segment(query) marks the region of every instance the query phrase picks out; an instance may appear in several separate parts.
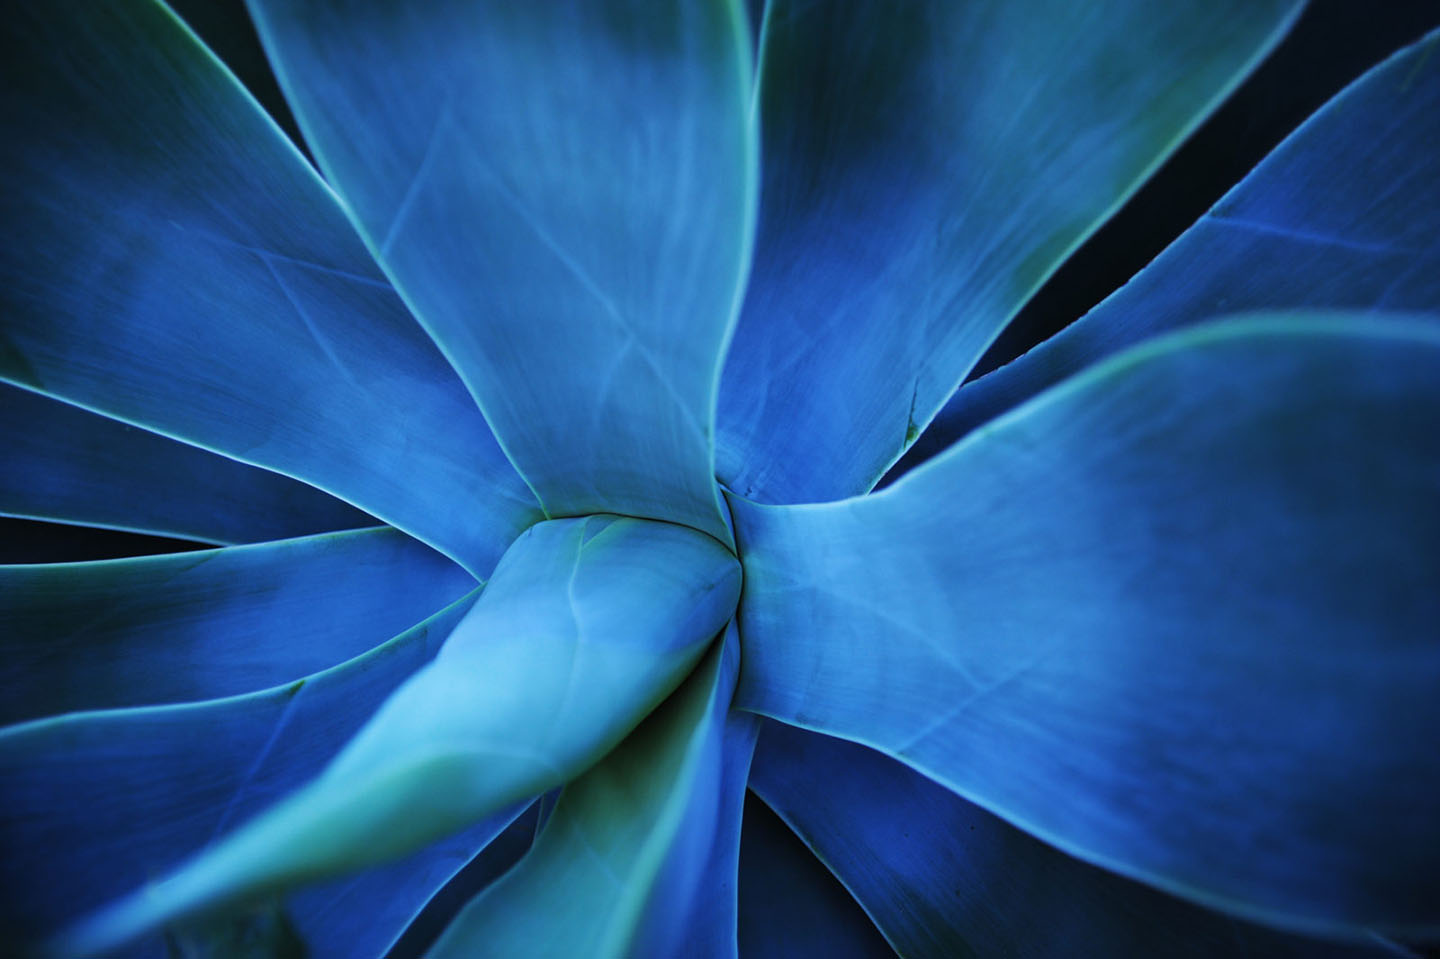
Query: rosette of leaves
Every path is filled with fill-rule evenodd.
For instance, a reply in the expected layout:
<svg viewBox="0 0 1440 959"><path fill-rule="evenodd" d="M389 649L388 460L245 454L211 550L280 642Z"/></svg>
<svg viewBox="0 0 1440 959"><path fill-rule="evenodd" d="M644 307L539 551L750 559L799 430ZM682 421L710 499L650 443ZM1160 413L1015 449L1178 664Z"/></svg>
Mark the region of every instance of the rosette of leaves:
<svg viewBox="0 0 1440 959"><path fill-rule="evenodd" d="M1440 62L1435 35L1381 63L1306 123L1140 275L1049 342L956 390L1018 308L1273 47L1298 12L1293 1L768 3L758 23L722 0L402 3L254 0L252 13L316 167L170 10L151 0L28 0L5 17L3 315L5 514L182 536L216 546L194 553L0 568L5 691L0 758L6 941L51 954L562 956L899 953L918 956L1383 954L1440 933L1440 160ZM924 430L923 463L871 492Z"/></svg>

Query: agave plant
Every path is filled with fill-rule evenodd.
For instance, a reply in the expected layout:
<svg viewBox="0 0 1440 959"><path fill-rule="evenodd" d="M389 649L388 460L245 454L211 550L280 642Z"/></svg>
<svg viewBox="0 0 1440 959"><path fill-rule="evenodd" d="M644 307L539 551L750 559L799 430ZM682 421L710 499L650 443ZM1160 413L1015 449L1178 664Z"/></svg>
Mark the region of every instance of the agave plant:
<svg viewBox="0 0 1440 959"><path fill-rule="evenodd" d="M1293 0L767 3L756 25L738 2L252 0L251 11L316 167L178 18L156 0L25 0L6 16L3 286L5 514L184 537L216 548L116 560L0 566L4 664L0 834L6 941L56 955L563 956L900 953L913 956L1401 955L1440 931L1440 112L1440 33L1392 56L1328 104L1127 286L1019 360L960 386L1017 309L1271 49L1299 13Z"/></svg>

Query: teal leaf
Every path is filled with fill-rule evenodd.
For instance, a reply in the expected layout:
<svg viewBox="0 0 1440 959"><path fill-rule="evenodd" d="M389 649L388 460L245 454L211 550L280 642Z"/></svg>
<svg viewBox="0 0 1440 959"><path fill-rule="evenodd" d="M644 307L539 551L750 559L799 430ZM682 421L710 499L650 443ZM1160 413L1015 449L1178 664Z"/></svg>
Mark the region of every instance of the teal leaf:
<svg viewBox="0 0 1440 959"><path fill-rule="evenodd" d="M750 766L760 720L750 713L732 710L725 713L719 760L708 759L699 788L713 790L717 795L712 824L707 818L709 806L694 799L688 808L683 828L687 839L673 847L660 880L666 890L678 889L686 880L695 885L688 904L680 901L651 908L652 926L644 940L650 951L658 951L664 943L684 943L685 949L710 955L736 956L738 946L738 876L743 813ZM653 929L655 916L663 917L667 910L673 910L672 924L666 929Z"/></svg>
<svg viewBox="0 0 1440 959"><path fill-rule="evenodd" d="M339 666L272 690L202 703L72 714L0 730L0 849L0 926L12 946L47 935L111 898L172 869L179 862L315 775L400 683L429 659L475 599L472 594L381 646ZM390 885L391 905L372 904L383 934L393 936L433 888L407 889ZM435 868L426 857L465 858L477 845L473 834L469 846L438 846L407 868ZM373 917L351 915L346 921L365 923Z"/></svg>
<svg viewBox="0 0 1440 959"><path fill-rule="evenodd" d="M516 859L514 850L505 847L504 839L528 804L522 802L507 807L464 830L433 843L397 861L292 892L284 901L299 936L307 945L310 957L393 956L394 945L422 911L459 870L482 858L502 869Z"/></svg>
<svg viewBox="0 0 1440 959"><path fill-rule="evenodd" d="M0 724L67 712L215 699L288 683L350 659L386 641L472 590L477 584L461 567L394 529L378 528L221 549L91 562L0 566Z"/></svg>
<svg viewBox="0 0 1440 959"><path fill-rule="evenodd" d="M840 877L901 955L912 957L969 957L1143 959L1159 956L1200 959L1225 955L1309 958L1393 955L1378 944L1353 946L1287 935L1184 902L1064 854L890 758L857 744L769 721L757 749L751 786Z"/></svg>
<svg viewBox="0 0 1440 959"><path fill-rule="evenodd" d="M257 23L308 141L379 261L468 385L509 455L552 516L613 512L680 522L729 539L713 481L712 436L719 371L746 271L753 220L756 145L749 118L751 40L738 0L659 5L647 0L444 2L418 6L253 0Z"/></svg>
<svg viewBox="0 0 1440 959"><path fill-rule="evenodd" d="M1088 365L1157 333L1199 322L1221 312L1306 308L1440 312L1440 153L1434 146L1440 139L1440 30L1375 67L1317 112L1148 267L1085 316L1013 362L959 389L896 471L915 466L975 428Z"/></svg>
<svg viewBox="0 0 1440 959"><path fill-rule="evenodd" d="M430 948L452 919L466 903L511 869L528 852L543 822L542 809L551 794L547 793L530 804L528 808L458 871L426 902L396 941L381 953L388 959L421 959L429 955Z"/></svg>
<svg viewBox="0 0 1440 959"><path fill-rule="evenodd" d="M307 959L307 950L303 939L281 905L275 902L265 902L252 907L239 914L211 920L201 920L186 926L167 930L165 943L168 959Z"/></svg>
<svg viewBox="0 0 1440 959"><path fill-rule="evenodd" d="M740 902L738 921L739 954L747 959L892 959L894 952L850 894L780 818L751 792L746 797L739 869Z"/></svg>
<svg viewBox="0 0 1440 959"><path fill-rule="evenodd" d="M0 473L0 515L164 535L225 544L263 541L375 525L374 518L303 483L223 457L4 383L0 383L0 449L5 449L5 468Z"/></svg>
<svg viewBox="0 0 1440 959"><path fill-rule="evenodd" d="M765 507L732 498L746 576L740 623L746 645L736 703L766 715L877 747L1066 852L1196 902L1293 930L1355 937L1368 927L1403 936L1440 930L1440 752L1440 646L1433 638L1440 611L1440 330L1432 322L1313 316L1246 319L1195 327L1120 355L993 423L880 494L818 507Z"/></svg>
<svg viewBox="0 0 1440 959"><path fill-rule="evenodd" d="M609 755L566 788L530 853L508 874L466 906L429 953L436 959L460 959L481 954L581 956L735 956L734 868L738 858L740 813L753 738L753 721L741 730L739 750L726 749L727 712L738 666L738 637L732 627L690 678ZM729 926L708 920L712 897L729 899ZM729 867L729 889L714 882Z"/></svg>
<svg viewBox="0 0 1440 959"><path fill-rule="evenodd" d="M149 0L26 2L8 8L0 37L0 76L8 128L25 131L0 143L0 197L7 225L0 251L0 379L307 482L417 536L484 576L516 534L541 514L460 383L375 266L333 195L241 86L166 8Z"/></svg>
<svg viewBox="0 0 1440 959"><path fill-rule="evenodd" d="M162 924L330 876L393 860L573 778L615 745L682 680L734 611L740 587L740 564L716 539L683 526L614 516L542 522L526 531L506 553L481 597L431 662L394 691L320 776L167 877L92 916L58 943L62 952L100 953Z"/></svg>
<svg viewBox="0 0 1440 959"><path fill-rule="evenodd" d="M769 5L759 79L764 164L753 276L727 364L720 399L716 474L736 493L764 502L805 502L839 498L868 490L939 409L1000 330L1065 257L1111 214L1276 43L1301 6L1293 0L1082 3L1054 0L832 4L779 0Z"/></svg>

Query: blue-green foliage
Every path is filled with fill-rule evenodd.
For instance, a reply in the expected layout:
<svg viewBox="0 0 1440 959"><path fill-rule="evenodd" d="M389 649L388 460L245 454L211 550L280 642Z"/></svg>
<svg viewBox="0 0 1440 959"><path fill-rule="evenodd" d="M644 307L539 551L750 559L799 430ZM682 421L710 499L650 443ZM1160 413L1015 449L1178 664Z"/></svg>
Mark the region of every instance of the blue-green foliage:
<svg viewBox="0 0 1440 959"><path fill-rule="evenodd" d="M0 941L55 955L878 955L1367 955L1440 936L1440 326L1440 33L1378 66L1308 122L1133 282L1018 362L956 389L1013 315L1280 40L1301 0L871 2L251 0L251 13L318 170L159 0L24 0L5 13L0 150L0 515L184 536L216 550L99 562L0 567Z"/></svg>
<svg viewBox="0 0 1440 959"><path fill-rule="evenodd" d="M866 491L923 428L1026 299L1277 41L1301 5L1290 0L1165 4L1136 0L1092 4L990 0L978 3L933 2L837 4L780 1L769 4L760 68L763 203L746 306L726 363L720 410L716 473L731 490L758 501L788 503L838 499Z"/></svg>
<svg viewBox="0 0 1440 959"><path fill-rule="evenodd" d="M1440 847L1440 820L1432 816L1433 743L1413 731L1440 728L1440 646L1432 636L1440 611L1433 555L1440 531L1435 465L1440 459L1440 329L1431 324L1345 317L1233 318L1156 339L1093 368L971 436L880 494L799 509L734 502L747 579L740 619L746 646L737 704L782 720L879 748L1069 852L1183 896L1277 924L1337 933L1359 926L1424 933L1440 895L1440 874L1427 874L1430 851ZM1387 453L1355 462L1335 456L1372 443Z"/></svg>
<svg viewBox="0 0 1440 959"><path fill-rule="evenodd" d="M471 391L512 461L550 516L609 511L679 522L728 538L713 476L713 420L720 368L749 254L757 154L748 114L750 59L743 16L729 3L478 4L445 0L407 9L375 0L352 4L253 3L259 27L323 170L343 196L368 247Z"/></svg>
<svg viewBox="0 0 1440 959"><path fill-rule="evenodd" d="M1433 310L1440 299L1440 248L1434 223L1440 204L1440 180L1429 157L1440 140L1440 111L1435 110L1434 39L1396 54L1313 115L1209 212L1142 272L1085 316L1017 360L958 391L900 465L909 468L940 452L960 437L1101 358L1167 330L1246 310L1349 309L1365 312Z"/></svg>
<svg viewBox="0 0 1440 959"><path fill-rule="evenodd" d="M863 746L778 723L768 723L751 771L750 788L774 808L866 906L876 925L903 955L939 956L1096 957L1159 955L1202 958L1220 955L1315 957L1385 954L1377 945L1323 942L1285 935L1181 900L1066 855L900 763ZM827 789L814 789L817 778L826 781Z"/></svg>

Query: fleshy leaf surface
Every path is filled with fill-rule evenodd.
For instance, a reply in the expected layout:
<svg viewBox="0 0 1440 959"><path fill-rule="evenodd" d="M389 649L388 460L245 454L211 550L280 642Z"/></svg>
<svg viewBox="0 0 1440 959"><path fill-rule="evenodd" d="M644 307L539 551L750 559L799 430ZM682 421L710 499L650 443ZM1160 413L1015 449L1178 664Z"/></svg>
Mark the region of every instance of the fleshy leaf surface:
<svg viewBox="0 0 1440 959"><path fill-rule="evenodd" d="M297 478L330 492L419 537L484 577L512 539L541 513L455 375L380 273L328 188L240 85L166 8L150 0L97 4L74 0L25 0L8 8L0 39L0 86L6 133L0 140L0 204L7 227L0 248L0 379Z"/></svg>
<svg viewBox="0 0 1440 959"><path fill-rule="evenodd" d="M542 807L550 793L530 804L528 808L458 871L427 901L401 935L381 953L388 959L426 959L430 948L452 919L466 903L511 869L529 850L540 827Z"/></svg>
<svg viewBox="0 0 1440 959"><path fill-rule="evenodd" d="M880 494L816 507L766 507L731 499L747 575L740 619L746 646L736 703L772 717L875 746L1072 855L1216 908L1298 930L1355 937L1367 929L1418 937L1440 928L1440 752L1440 649L1433 637L1440 610L1440 330L1429 323L1314 316L1244 319L1192 328L1119 356L1006 416Z"/></svg>
<svg viewBox="0 0 1440 959"><path fill-rule="evenodd" d="M1041 959L1062 955L1098 959L1236 956L1294 957L1298 959L1394 955L1378 946L1338 944L1284 934L1187 903L1068 856L899 763L865 746L768 721L756 752L751 788L790 825L849 888L902 956L946 958L998 956Z"/></svg>
<svg viewBox="0 0 1440 959"><path fill-rule="evenodd" d="M1309 308L1440 313L1440 152L1434 148L1440 137L1440 30L1375 67L1318 111L1149 266L1090 312L1030 352L958 390L895 471L912 468L977 427L1086 366L1153 335L1201 321L1222 312Z"/></svg>
<svg viewBox="0 0 1440 959"><path fill-rule="evenodd" d="M406 677L426 663L475 599L473 593L424 622L354 660L283 687L204 703L72 714L0 730L0 849L0 927L11 945L35 940L121 893L165 873L188 856L313 777ZM392 937L434 888L406 889L396 882L386 903L371 903L372 915L350 917L357 924L388 914L395 927L380 926ZM416 861L424 868L430 857L467 856L476 847L476 837L469 836L470 847L438 845ZM135 954L159 955L156 939Z"/></svg>
<svg viewBox="0 0 1440 959"><path fill-rule="evenodd" d="M706 0L658 6L649 0L575 0L557 5L508 0L400 5L373 0L357 3L251 1L260 31L310 145L388 274L469 386L506 450L552 516L613 512L680 522L728 539L713 478L712 439L719 371L748 261L756 178L755 139L750 127L751 39L736 0Z"/></svg>
<svg viewBox="0 0 1440 959"><path fill-rule="evenodd" d="M740 588L740 567L733 554L709 535L676 524L601 515L543 522L527 530L506 553L481 597L431 663L403 683L315 780L162 880L100 911L58 942L61 952L101 953L166 922L397 858L571 779L613 747L680 682L733 614Z"/></svg>
<svg viewBox="0 0 1440 959"><path fill-rule="evenodd" d="M762 502L814 502L865 492L911 443L1018 309L1084 238L1098 227L1276 42L1300 8L1295 0L1074 3L1067 0L928 0L834 4L776 0L768 8L758 83L764 157L754 271L721 385L716 472L732 491Z"/></svg>
<svg viewBox="0 0 1440 959"><path fill-rule="evenodd" d="M344 662L388 640L475 589L476 581L458 565L396 530L384 527L223 549L90 562L0 566L0 723L12 723L67 712L216 699L281 685Z"/></svg>
<svg viewBox="0 0 1440 959"><path fill-rule="evenodd" d="M670 901L653 904L645 942L650 951L659 951L665 942L680 943L676 948L713 956L736 956L738 949L738 876L742 825L749 772L760 720L750 713L727 709L734 690L731 682L721 737L718 778L713 771L716 760L706 757L703 782L696 788L709 788L718 794L711 824L707 805L693 798L687 809L683 829L687 838L673 846L659 881L668 889L683 888L687 880L692 886L688 907L679 896L669 892ZM654 928L669 908L674 910L676 925L669 928Z"/></svg>
<svg viewBox="0 0 1440 959"><path fill-rule="evenodd" d="M377 525L376 520L353 507L303 483L87 411L37 393L0 383L0 445L7 459L0 475L0 515L171 536L221 544L256 542Z"/></svg>
<svg viewBox="0 0 1440 959"><path fill-rule="evenodd" d="M348 959L371 956L399 959L403 954L394 944L438 891L446 886L458 870L477 862L492 863L502 872L524 852L506 848L521 807L513 806L460 833L445 838L401 860L300 890L288 896L166 928L164 959ZM152 951L157 942L154 936L127 949L122 959L135 959Z"/></svg>
<svg viewBox="0 0 1440 959"><path fill-rule="evenodd" d="M429 845L399 860L293 892L284 901L299 936L307 945L309 959L345 959L364 956L393 956L392 947L438 890L442 889L460 869L492 852L527 807L523 801L501 810L466 829ZM503 868L513 853L503 847L494 850L497 868Z"/></svg>
<svg viewBox="0 0 1440 959"><path fill-rule="evenodd" d="M738 667L738 637L732 627L693 675L616 749L565 789L530 853L512 871L466 906L431 951L435 959L459 959L479 954L604 956L735 956L734 880L740 831L740 816L754 733L753 718L742 727L739 750L726 750L727 713ZM714 910L711 897L729 899L729 909ZM728 867L728 887L716 882ZM718 911L730 924L709 921Z"/></svg>

